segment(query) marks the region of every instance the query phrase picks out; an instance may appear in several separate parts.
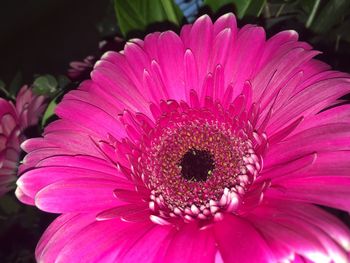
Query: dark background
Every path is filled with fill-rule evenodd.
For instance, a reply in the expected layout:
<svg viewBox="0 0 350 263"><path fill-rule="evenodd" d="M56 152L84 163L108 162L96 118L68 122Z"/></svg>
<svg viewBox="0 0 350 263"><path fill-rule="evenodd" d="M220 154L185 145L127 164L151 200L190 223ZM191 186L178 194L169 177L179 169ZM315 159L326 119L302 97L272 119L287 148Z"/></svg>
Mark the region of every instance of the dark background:
<svg viewBox="0 0 350 263"><path fill-rule="evenodd" d="M23 76L23 82L30 84L33 80L34 75L49 73L53 75L65 74L71 61L82 60L87 56L95 53L98 49L98 43L101 38L111 35L115 32L115 22L112 1L108 0L85 1L81 0L0 0L0 79L8 84L20 70ZM246 16L239 24L250 23L256 23L266 27L268 37L284 29L294 29L299 32L301 40L312 43L315 48L324 52L319 58L329 63L336 69L350 72L350 41L344 41L345 38L350 39L350 24L348 29L342 29L342 37L337 44L333 35L326 31L321 34L305 28L304 21L307 17L309 10L305 10L304 4L311 0L284 0L286 4L281 15L276 18L272 14L283 4L275 3L284 1L269 0L269 15L264 12L259 18ZM335 2L339 0L322 0L315 21L322 21L322 8L326 7L329 2ZM336 24L331 32L336 32L342 25L342 21ZM235 11L228 7L218 12L223 13L229 11ZM210 13L205 7L199 13ZM344 15L344 20L349 17L349 11ZM343 27L347 27L344 23Z"/></svg>
<svg viewBox="0 0 350 263"><path fill-rule="evenodd" d="M9 83L19 70L23 73L23 80L27 83L31 82L34 74L65 74L71 60L80 60L92 53L98 48L98 42L100 38L100 34L97 24L101 22L108 11L110 0L85 1L79 0L0 0L0 77L5 83Z"/></svg>
<svg viewBox="0 0 350 263"><path fill-rule="evenodd" d="M98 49L98 43L102 36L108 30L101 28L101 21L103 22L106 16L111 16L110 0L83 1L77 0L0 0L0 79L8 85L19 71L22 73L22 84L31 84L36 74L50 74L55 75L66 74L70 61L81 60ZM37 208L20 204L12 191L5 196L1 197L0 208L0 262L19 263L35 262L34 253L36 245L43 232L56 215L41 212Z"/></svg>

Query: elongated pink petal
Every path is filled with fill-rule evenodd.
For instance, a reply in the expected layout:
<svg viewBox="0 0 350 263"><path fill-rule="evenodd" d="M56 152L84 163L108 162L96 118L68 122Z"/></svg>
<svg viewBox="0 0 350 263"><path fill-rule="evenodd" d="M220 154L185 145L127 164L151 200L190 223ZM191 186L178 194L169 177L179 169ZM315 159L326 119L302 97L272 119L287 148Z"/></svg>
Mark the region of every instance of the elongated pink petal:
<svg viewBox="0 0 350 263"><path fill-rule="evenodd" d="M293 120L301 115L305 117L317 113L323 109L329 104L349 92L350 79L340 79L335 78L324 81L317 82L316 84L310 86L297 94L280 110L275 113L271 119L270 130L271 133L276 130L277 127L282 127L287 123ZM311 95L317 93L317 96L313 96Z"/></svg>
<svg viewBox="0 0 350 263"><path fill-rule="evenodd" d="M335 217L327 213L321 209L311 205L288 201L284 205L278 199L270 199L267 203L258 209L252 219L254 223L260 228L262 232L271 244L279 242L288 248L291 254L294 249L305 257L316 262L328 262L330 257L336 262L347 262L347 254L349 250L349 231L343 223ZM290 230L294 228L295 234L293 241L293 234L283 237L283 232L274 234L270 231L274 228L265 225L266 221L276 222L275 228L284 227ZM292 243L295 242L304 243L304 245L299 247ZM322 245L322 247L316 247Z"/></svg>
<svg viewBox="0 0 350 263"><path fill-rule="evenodd" d="M218 248L220 251L224 262L235 262L235 261L244 263L247 262L274 262L274 257L272 252L263 238L257 230L249 223L240 218L232 216L226 216L224 220L216 225L215 226L215 236L218 244Z"/></svg>
<svg viewBox="0 0 350 263"><path fill-rule="evenodd" d="M302 130L306 130L310 128L324 125L330 123L349 123L350 119L350 105L340 105L342 106L335 107L331 109L324 111L303 121L295 130L294 133L300 132Z"/></svg>
<svg viewBox="0 0 350 263"><path fill-rule="evenodd" d="M65 167L84 168L97 171L103 172L109 174L115 175L117 168L108 162L104 159L91 156L87 155L77 155L73 156L67 155L60 155L58 156L51 156L48 158L44 158L39 162L37 163L36 167Z"/></svg>
<svg viewBox="0 0 350 263"><path fill-rule="evenodd" d="M174 230L170 227L164 227L156 226L146 233L141 237L133 245L129 247L125 247L118 257L116 257L116 260L122 262L128 263L138 262L142 262L157 263L166 262L163 254L167 247L169 247L169 244L173 235Z"/></svg>
<svg viewBox="0 0 350 263"><path fill-rule="evenodd" d="M191 29L189 41L188 46L185 46L185 48L189 48L193 53L198 69L198 78L199 82L197 87L193 87L195 91L199 91L203 84L204 78L207 75L208 71L207 67L207 63L212 46L213 38L213 27L212 22L208 16L204 15L196 20Z"/></svg>
<svg viewBox="0 0 350 263"><path fill-rule="evenodd" d="M167 262L171 263L180 262L188 263L193 262L204 262L206 263L213 262L217 249L215 245L215 241L211 229L203 230L199 230L195 224L187 224L182 227L176 232L172 238L172 240L167 249L164 257L162 262Z"/></svg>
<svg viewBox="0 0 350 263"><path fill-rule="evenodd" d="M99 134L101 138L105 138L109 134L113 135L114 137L119 138L119 136L123 136L124 131L116 116L112 116L108 113L90 103L83 102L78 100L73 100L67 99L62 103L61 103L59 108L57 108L56 113L60 116L64 116L65 119L73 121L79 124L83 124L88 129ZM84 114L78 111L72 111L71 108L79 108L83 110Z"/></svg>
<svg viewBox="0 0 350 263"><path fill-rule="evenodd" d="M91 74L92 80L100 86L107 87L112 91L113 99L117 103L124 107L126 106L132 109L132 110L144 112L147 107L147 102L140 93L130 79L128 75L125 74L124 70L118 70L120 65L110 62L106 60L102 60L96 64L94 69ZM118 82L114 81L118 78ZM128 87L128 89L125 88Z"/></svg>
<svg viewBox="0 0 350 263"><path fill-rule="evenodd" d="M118 181L122 185L129 185L125 178L119 178L114 173L103 172L97 171L93 169L89 169L74 167L56 166L58 167L45 167L36 169L32 169L22 176L20 178L17 182L17 185L28 195L34 197L36 193L46 186L59 181L63 180L84 178L89 179L95 179L108 180L115 183L115 188L118 184ZM71 175L75 175L72 179ZM42 172L45 171L45 173Z"/></svg>
<svg viewBox="0 0 350 263"><path fill-rule="evenodd" d="M76 179L71 179L63 180L50 184L38 192L35 197L35 204L43 210L55 213L64 213L77 211L81 212L96 211L110 208L121 203L113 196L113 190L116 186L115 181L103 179L81 178Z"/></svg>
<svg viewBox="0 0 350 263"><path fill-rule="evenodd" d="M226 83L232 82L234 86L234 98L241 93L243 86L246 81L251 79L255 68L249 65L254 61L253 65L258 63L255 62L259 60L260 55L263 48L263 44L265 40L265 33L263 29L259 27L249 25L242 28L239 32L237 36L237 42L235 43L233 53L231 59L227 63L225 70L225 75L229 78Z"/></svg>
<svg viewBox="0 0 350 263"><path fill-rule="evenodd" d="M274 167L271 167L271 169L267 169L262 172L261 177L257 180L261 180L272 179L272 182L276 181L274 179L278 180L281 177L293 177L293 178L298 175L303 175L305 171L312 169L314 164L318 157L319 156L315 153L311 153L311 154L303 156L303 157L293 160L289 160L288 162L282 163L279 164Z"/></svg>
<svg viewBox="0 0 350 263"><path fill-rule="evenodd" d="M27 196L18 186L15 191L15 194L18 199L22 202L29 205L35 205L35 202L33 198L29 196Z"/></svg>
<svg viewBox="0 0 350 263"><path fill-rule="evenodd" d="M76 234L87 226L94 222L94 214L84 214L68 213L58 217L46 230L42 236L36 248L35 255L38 262L44 262L51 263L56 262L57 257L60 253L63 247L69 243Z"/></svg>
<svg viewBox="0 0 350 263"><path fill-rule="evenodd" d="M67 130L62 135L62 131L54 131L45 134L45 139L52 142L53 146L60 148L72 153L78 154L82 152L88 151L91 156L101 157L101 154L96 145L93 138L88 134L82 132L78 132ZM68 139L69 136L69 141Z"/></svg>
<svg viewBox="0 0 350 263"><path fill-rule="evenodd" d="M315 176L311 177L284 180L273 188L272 187L271 193L266 193L272 197L290 200L294 200L298 201L323 205L345 210L350 212L350 205L346 197L349 195L350 178L342 176Z"/></svg>
<svg viewBox="0 0 350 263"><path fill-rule="evenodd" d="M149 212L148 205L144 203L138 202L140 203L129 204L117 206L103 211L97 215L96 214L96 219L100 221L112 219L116 218L120 218L127 217L131 215L135 215L139 216L143 219L145 218L149 218ZM145 213L145 217L140 216Z"/></svg>
<svg viewBox="0 0 350 263"><path fill-rule="evenodd" d="M169 94L170 98L178 100L185 99L184 89L183 85L184 79L183 64L183 55L185 51L183 44L181 40L175 33L171 32L165 32L160 35L158 42L159 65L162 70L162 78Z"/></svg>
<svg viewBox="0 0 350 263"><path fill-rule="evenodd" d="M345 151L350 149L348 144L350 133L350 126L346 123L337 123L333 124L328 124L317 127L314 127L296 134L288 139L275 145L270 147L269 154L264 161L265 165L267 166L295 159L314 152ZM293 151L287 150L288 149L293 149Z"/></svg>
<svg viewBox="0 0 350 263"><path fill-rule="evenodd" d="M160 247L162 238L166 237L171 228L160 229L152 224L148 223L138 224L140 223L125 223L119 220L106 220L108 221L95 222L80 231L79 235L75 236L62 250L58 256L55 262L66 262L72 260L82 262L99 262L106 257L113 262L135 262L133 261L128 261L129 259L143 257L143 262L152 262L154 255ZM137 254L137 250L132 250L140 244L136 243L143 240L144 247L140 250L141 254ZM159 238L159 244L155 243L153 238L155 237ZM95 240L95 242L85 242L91 239ZM116 249L115 244L119 244Z"/></svg>

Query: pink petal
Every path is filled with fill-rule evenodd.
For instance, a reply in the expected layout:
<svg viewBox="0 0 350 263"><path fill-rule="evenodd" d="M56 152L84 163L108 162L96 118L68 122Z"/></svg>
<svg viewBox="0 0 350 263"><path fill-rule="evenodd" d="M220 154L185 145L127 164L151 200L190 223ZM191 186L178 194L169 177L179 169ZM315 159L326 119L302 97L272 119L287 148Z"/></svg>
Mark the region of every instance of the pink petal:
<svg viewBox="0 0 350 263"><path fill-rule="evenodd" d="M119 115L124 109L124 105L117 104L115 99L111 95L111 94L107 92L94 83L88 82L84 82L85 85L78 90L74 90L65 95L65 99L77 100L82 101L88 104L92 104L96 106L102 110L102 111L106 112L110 115L115 117ZM83 111L81 114L85 113Z"/></svg>
<svg viewBox="0 0 350 263"><path fill-rule="evenodd" d="M172 227L155 226L146 233L141 237L135 243L128 247L126 246L120 254L116 259L117 262L123 262L128 263L141 262L158 263L167 262L162 255L164 250L168 247L172 239L174 231Z"/></svg>
<svg viewBox="0 0 350 263"><path fill-rule="evenodd" d="M117 138L125 137L125 131L119 121L117 116L111 116L110 113L104 111L96 104L92 101L88 103L78 100L65 99L61 104L57 107L56 112L61 118L65 118L65 120L69 120L81 125L86 128L86 132L93 131L102 138L106 138L108 134L110 134ZM81 109L82 113L78 110L71 110L74 109Z"/></svg>
<svg viewBox="0 0 350 263"><path fill-rule="evenodd" d="M293 235L287 236L283 239L283 233L274 237L275 242L279 242L290 248L291 252L296 252L316 262L329 262L327 258L331 258L335 262L347 262L347 252L349 249L349 230L342 222L335 217L316 207L311 205L288 201L282 202L279 200L269 199L265 206L260 207L256 213L265 219L259 218L254 219L255 223L261 227L261 231L269 236L271 233L269 233L269 227L265 227L264 223L267 220L277 223L277 228L281 227L285 227L298 233L299 237L295 236L296 239L300 239L300 241L292 241ZM299 242L305 242L303 247L299 246ZM269 237L269 242L273 240L273 236ZM306 240L301 241L301 236ZM316 247L322 245L322 247Z"/></svg>
<svg viewBox="0 0 350 263"><path fill-rule="evenodd" d="M101 157L101 154L99 150L93 140L94 138L90 136L90 134L80 132L76 132L71 130L68 130L63 133L62 131L55 131L45 134L45 139L51 143L55 146L73 153L79 154L88 152L92 156Z"/></svg>
<svg viewBox="0 0 350 263"><path fill-rule="evenodd" d="M239 30L236 42L233 46L232 54L230 58L227 62L224 75L228 78L224 83L228 83L232 82L234 85L234 99L241 93L244 83L251 78L255 68L251 65L257 65L262 52L261 53L265 40L265 33L263 29L255 26L248 25Z"/></svg>
<svg viewBox="0 0 350 263"><path fill-rule="evenodd" d="M207 68L210 51L212 49L213 33L213 27L212 22L208 15L203 15L195 21L191 29L188 46L185 46L185 48L189 48L192 52L194 56L198 70L198 86L193 89L199 93L199 89L202 87L204 78L207 74L208 70Z"/></svg>
<svg viewBox="0 0 350 263"><path fill-rule="evenodd" d="M52 147L55 145L51 144L47 144L47 140L46 142L43 138L34 138L24 141L21 145L21 147L24 151L29 152L42 148L50 146Z"/></svg>
<svg viewBox="0 0 350 263"><path fill-rule="evenodd" d="M109 262L124 262L124 260L128 260L128 257L133 258L143 257L142 262L151 262L153 255L160 247L161 241L167 234L171 228L155 229L159 227L149 223L125 223L117 219L115 220L111 220L96 222L93 223L81 230L78 235L73 236L70 242L62 249L55 262L60 263L72 261L75 262L84 262L89 263L96 262L100 262L104 259L108 258ZM134 246L139 249L141 254L137 255L137 251L133 250ZM158 237L160 242L158 244L153 238Z"/></svg>
<svg viewBox="0 0 350 263"><path fill-rule="evenodd" d="M124 179L118 178L116 174L97 171L93 169L90 169L74 167L56 166L58 167L44 167L30 170L20 177L16 184L29 196L34 197L36 193L45 187L53 183L63 180L78 178L109 180L114 182L115 188L122 185L133 185Z"/></svg>
<svg viewBox="0 0 350 263"><path fill-rule="evenodd" d="M96 215L96 219L99 221L107 220L117 218L121 218L136 214L137 215L143 218L148 218L149 220L150 212L149 214L150 211L147 203L143 203L139 202L139 203L130 204L118 206L109 209L102 212Z"/></svg>
<svg viewBox="0 0 350 263"><path fill-rule="evenodd" d="M286 46L286 44L292 44L294 47L294 43L297 42L298 38L298 34L296 31L292 30L287 30L278 33L266 41L264 52L260 62L260 66L264 66L273 58L276 51L277 50L283 50Z"/></svg>
<svg viewBox="0 0 350 263"><path fill-rule="evenodd" d="M42 236L36 248L35 255L38 262L54 263L64 246L65 246L71 242L76 234L87 226L93 223L95 218L93 214L81 214L69 213L60 216L48 227Z"/></svg>
<svg viewBox="0 0 350 263"><path fill-rule="evenodd" d="M296 133L301 131L302 130L306 130L310 128L325 125L331 123L349 123L350 121L350 105L341 105L327 110L310 117L302 122L293 133Z"/></svg>
<svg viewBox="0 0 350 263"><path fill-rule="evenodd" d="M344 123L326 124L318 127L314 127L303 131L275 145L271 145L270 148L269 153L264 160L265 167L287 161L299 158L306 155L316 152L324 152L346 150L350 149L349 141L350 133L350 128L348 124Z"/></svg>
<svg viewBox="0 0 350 263"><path fill-rule="evenodd" d="M215 21L214 26L214 34L215 36L219 34L222 30L226 29L230 29L232 33L233 39L236 34L238 30L237 28L237 24L235 15L232 13L228 13L221 16Z"/></svg>
<svg viewBox="0 0 350 263"><path fill-rule="evenodd" d="M118 168L112 165L104 159L91 156L87 155L77 155L73 156L67 155L62 155L58 156L51 156L48 158L43 159L37 163L36 167L52 167L50 166L59 167L69 167L84 168L90 170L98 171L113 175L116 175L117 169Z"/></svg>
<svg viewBox="0 0 350 263"><path fill-rule="evenodd" d="M289 122L294 120L302 115L306 118L309 116L317 113L323 109L329 104L350 91L349 85L350 81L349 79L339 78L333 79L327 79L316 83L303 90L297 94L291 99L290 98L289 103L275 113L271 118L270 125L267 131L270 135L277 129L279 129ZM314 96L315 93L318 96Z"/></svg>
<svg viewBox="0 0 350 263"><path fill-rule="evenodd" d="M350 158L349 154L345 151L339 151L337 152L326 152L314 154L315 157L312 161L312 163L305 163L304 169L298 170L297 174L294 172L290 176L286 170L288 177L284 177L284 172L280 171L281 177L273 181L274 184L279 182L283 184L284 181L311 177L330 176L343 176L345 177L349 175L350 171ZM307 160L308 156L305 156L296 162L292 162L289 166L293 166L294 163L296 169L298 165L302 165L303 161L301 160ZM311 160L309 156L310 162Z"/></svg>
<svg viewBox="0 0 350 263"><path fill-rule="evenodd" d="M130 203L137 203L141 201L144 196L137 192L132 190L133 191L122 189L117 189L113 191L116 198L122 201ZM145 197L148 199L150 193Z"/></svg>
<svg viewBox="0 0 350 263"><path fill-rule="evenodd" d="M222 222L215 224L214 228L216 239L218 244L218 248L220 251L224 262L238 262L242 263L261 262L275 262L272 252L263 238L257 230L247 221L238 217L226 215Z"/></svg>
<svg viewBox="0 0 350 263"><path fill-rule="evenodd" d="M215 255L217 250L212 229L199 230L198 226L195 224L184 224L173 236L171 241L161 262L167 262L171 263L180 262L188 263L197 262L209 263L214 261Z"/></svg>
<svg viewBox="0 0 350 263"><path fill-rule="evenodd" d="M125 73L124 69L120 68L120 65L112 63L103 58L97 62L94 69L91 74L92 80L98 85L110 91L116 103L125 106L122 108L127 108L136 111L147 112L148 104L144 97L140 93L135 86L130 78L130 76ZM110 53L105 54L107 57Z"/></svg>
<svg viewBox="0 0 350 263"><path fill-rule="evenodd" d="M139 44L131 43L133 42L129 42L125 45L124 52L125 58L127 63L129 64L131 73L133 73L129 75L134 76L132 79L135 85L136 86L137 86L139 90L143 90L142 86L143 84L142 80L142 76L143 72L145 69L150 70L151 59L148 55ZM149 101L151 97L149 93L147 97ZM139 63L135 63L136 60Z"/></svg>
<svg viewBox="0 0 350 263"><path fill-rule="evenodd" d="M26 195L20 188L21 187L17 187L15 191L15 194L18 199L22 202L29 205L33 205L34 207L35 203L34 199L29 196Z"/></svg>
<svg viewBox="0 0 350 263"><path fill-rule="evenodd" d="M37 163L44 159L53 155L61 156L65 156L71 154L75 155L71 152L57 147L51 147L53 148L42 148L31 152L26 155L23 160L22 163L19 168L18 174L22 174L25 171L37 165Z"/></svg>
<svg viewBox="0 0 350 263"><path fill-rule="evenodd" d="M263 169L262 173L260 175L257 180L259 181L261 180L272 179L273 183L275 178L277 180L281 177L293 177L299 175L303 175L305 171L310 170L313 165L315 162L318 156L316 153L311 153L313 154L306 155L300 158L293 160L291 160L285 163L281 163L274 166L269 169Z"/></svg>
<svg viewBox="0 0 350 263"><path fill-rule="evenodd" d="M350 193L350 178L342 176L314 176L312 177L300 178L285 180L276 185L265 195L287 200L292 200L323 205L332 207L343 210L350 211L350 205L348 201L348 197Z"/></svg>
<svg viewBox="0 0 350 263"><path fill-rule="evenodd" d="M161 70L161 74L170 99L182 100L186 98L184 91L185 90L183 85L184 81L184 77L183 66L184 65L183 58L185 51L182 40L174 33L172 31L168 31L161 34L158 40L158 49L159 65Z"/></svg>
<svg viewBox="0 0 350 263"><path fill-rule="evenodd" d="M47 186L38 192L35 197L35 204L42 210L57 213L80 212L89 212L107 209L123 203L118 201L113 195L113 191L117 185L115 181L103 179L85 178L79 178L75 179L70 179L58 181Z"/></svg>
<svg viewBox="0 0 350 263"><path fill-rule="evenodd" d="M311 205L292 202L284 203L279 202L279 200L272 200L271 204L285 213L299 218L309 224L315 225L321 230L325 231L329 236L347 251L350 251L350 231L348 227L340 220L331 214L316 206Z"/></svg>
<svg viewBox="0 0 350 263"><path fill-rule="evenodd" d="M330 259L325 249L317 238L317 237L310 234L307 230L296 223L289 223L285 221L276 219L277 220L270 220L274 217L266 219L259 218L254 219L254 223L258 229L262 232L262 234L268 243L272 242L289 248L291 252L297 253L311 259L321 259L315 262L329 262Z"/></svg>
<svg viewBox="0 0 350 263"><path fill-rule="evenodd" d="M300 72L300 68L299 67L311 59L320 52L314 51L309 51L302 47L299 47L301 43L300 42L296 42L289 45L283 46L283 49L279 50L275 53L273 58L259 71L256 77L252 81L253 87L256 87L254 94L254 100L262 102L263 107L270 101L272 97L276 96L277 92L282 88L296 90L295 85L290 85L286 87L285 86L296 74Z"/></svg>

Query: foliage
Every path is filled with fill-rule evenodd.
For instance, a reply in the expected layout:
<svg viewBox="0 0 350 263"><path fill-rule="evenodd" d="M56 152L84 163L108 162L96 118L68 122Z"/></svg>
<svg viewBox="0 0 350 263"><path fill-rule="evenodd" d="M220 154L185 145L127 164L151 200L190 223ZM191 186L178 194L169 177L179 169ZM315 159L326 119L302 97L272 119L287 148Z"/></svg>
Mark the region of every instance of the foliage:
<svg viewBox="0 0 350 263"><path fill-rule="evenodd" d="M218 0L220 1L214 0L205 0L205 5L209 6L212 11L215 12L219 11L222 7L229 5L234 9L236 14L238 18L242 18L245 16L253 16L257 17L261 14L262 10L266 3L266 0Z"/></svg>
<svg viewBox="0 0 350 263"><path fill-rule="evenodd" d="M117 19L120 29L124 36L127 36L131 34L136 31L142 31L146 29L151 25L157 22L169 22L175 25L180 25L181 21L183 17L182 13L172 0L147 0L149 1L139 0L128 1L122 0L114 0Z"/></svg>

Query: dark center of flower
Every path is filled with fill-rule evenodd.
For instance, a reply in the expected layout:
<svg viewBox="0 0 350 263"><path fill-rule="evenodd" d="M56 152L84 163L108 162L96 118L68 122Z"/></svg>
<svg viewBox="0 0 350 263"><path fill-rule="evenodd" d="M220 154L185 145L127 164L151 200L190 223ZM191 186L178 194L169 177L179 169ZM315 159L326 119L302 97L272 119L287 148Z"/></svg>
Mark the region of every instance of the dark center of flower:
<svg viewBox="0 0 350 263"><path fill-rule="evenodd" d="M249 138L252 131L245 127L245 123L237 118L231 119L229 115L219 115L223 112L218 111L216 115L205 109L190 109L183 105L183 109L172 109L164 113L157 122L155 128L146 136L142 146L141 155L138 162L140 175L151 191L150 196L150 208L162 217L183 217L185 221L190 221L194 218L206 219L213 217L219 219L222 215L220 211L235 211L240 201L240 197L246 190L257 175L260 165L260 161L254 150L254 142Z"/></svg>
<svg viewBox="0 0 350 263"><path fill-rule="evenodd" d="M212 154L208 151L204 150L198 150L194 148L186 152L183 156L180 162L181 174L183 178L189 181L205 182L212 173L215 167L215 165Z"/></svg>
<svg viewBox="0 0 350 263"><path fill-rule="evenodd" d="M173 122L169 123L174 126L160 127L159 131L154 132L159 136L153 138L142 160L142 169L149 180L150 187L154 191L154 196L159 198L165 202L168 207L172 210L176 208L183 209L196 205L198 207L205 207L209 204L210 200L219 200L221 197L225 188L231 189L239 185L242 187L249 179L246 174L246 164L243 157L249 156L250 142L231 129L229 125L221 124L219 122L199 118L194 120Z"/></svg>
<svg viewBox="0 0 350 263"><path fill-rule="evenodd" d="M174 217L181 217L186 222L190 222L197 218L205 220L212 218L216 220L221 220L224 212L239 212L238 207L243 201L242 197L249 189L262 167L262 158L256 154L255 148L266 143L266 136L261 136L254 130L251 122L246 120L247 116L239 118L230 112L225 112L220 104L215 104L207 98L204 108L192 108L184 103L179 105L171 101L161 103L160 109L162 114L157 113L157 108L153 108L155 117L157 120L153 128L145 127L146 133L141 143L140 154L131 170L138 172L138 178L142 179L150 191L149 207L154 213L152 221L161 219L170 220ZM250 198L246 206L251 206ZM256 200L261 201L260 197Z"/></svg>

